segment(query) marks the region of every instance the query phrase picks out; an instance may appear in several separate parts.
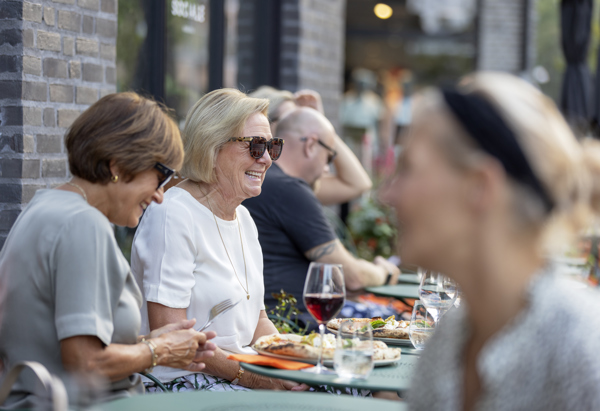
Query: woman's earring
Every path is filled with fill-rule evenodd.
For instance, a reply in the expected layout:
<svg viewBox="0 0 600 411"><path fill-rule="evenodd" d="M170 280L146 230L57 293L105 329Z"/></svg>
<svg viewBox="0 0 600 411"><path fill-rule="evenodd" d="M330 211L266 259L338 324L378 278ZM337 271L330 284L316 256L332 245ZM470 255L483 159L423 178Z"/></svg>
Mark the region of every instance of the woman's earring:
<svg viewBox="0 0 600 411"><path fill-rule="evenodd" d="M111 176L111 180L113 183L117 183L119 179L120 178L116 175L112 175L114 176Z"/></svg>

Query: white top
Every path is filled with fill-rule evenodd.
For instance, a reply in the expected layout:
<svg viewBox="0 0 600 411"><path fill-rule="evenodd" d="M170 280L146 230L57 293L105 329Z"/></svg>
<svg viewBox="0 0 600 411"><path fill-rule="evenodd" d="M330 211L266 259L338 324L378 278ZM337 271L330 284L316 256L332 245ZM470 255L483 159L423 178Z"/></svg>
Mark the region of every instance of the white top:
<svg viewBox="0 0 600 411"><path fill-rule="evenodd" d="M600 410L600 293L596 290L582 289L572 282L557 275L554 267L549 267L535 277L527 291L527 306L509 323L488 340L480 352L477 362L477 369L481 382L481 392L474 409L503 411L522 410ZM470 334L467 317L468 307L463 300L460 308L447 313L432 337L428 342L417 366L407 400L412 410L451 411L463 409L464 379L464 350Z"/></svg>
<svg viewBox="0 0 600 411"><path fill-rule="evenodd" d="M198 328L206 321L211 308L227 298L234 302L242 300L236 307L222 316L206 330L215 330L218 336L213 340L220 349L233 353L255 354L253 350L245 345L250 344L258 323L260 311L264 308L263 258L256 227L247 209L240 205L236 210L242 237L248 277L249 299L233 271L211 211L196 200L185 190L174 187L165 193L164 202L160 205L154 203L148 207L134 237L131 260L132 271L144 295L141 334L149 333L147 301L158 303L173 308L187 308L187 319L196 318ZM225 221L217 217L220 231L240 281L246 287L244 264L237 220ZM190 371L165 367L156 367L153 374L162 381L169 381L192 373Z"/></svg>

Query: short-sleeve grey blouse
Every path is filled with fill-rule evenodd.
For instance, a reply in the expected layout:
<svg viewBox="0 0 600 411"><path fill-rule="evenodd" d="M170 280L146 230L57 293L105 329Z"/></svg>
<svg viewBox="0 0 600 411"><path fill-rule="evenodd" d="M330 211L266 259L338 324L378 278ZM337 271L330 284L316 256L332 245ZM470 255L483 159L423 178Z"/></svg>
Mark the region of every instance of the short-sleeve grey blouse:
<svg viewBox="0 0 600 411"><path fill-rule="evenodd" d="M70 395L82 387L71 387L73 380L68 378L62 364L60 346L60 341L69 337L85 335L96 336L106 345L113 343L136 344L141 322L140 311L142 295L117 244L109 221L100 211L89 205L79 194L58 190L39 190L12 227L0 256L0 271L7 289L3 320L0 329L0 353L7 369L19 361L28 360L40 362L52 373L68 380L67 389L74 388ZM30 408L33 404L31 395L36 380L25 372L15 386L5 405L11 408ZM108 398L116 398L144 391L140 379L137 375L110 384Z"/></svg>

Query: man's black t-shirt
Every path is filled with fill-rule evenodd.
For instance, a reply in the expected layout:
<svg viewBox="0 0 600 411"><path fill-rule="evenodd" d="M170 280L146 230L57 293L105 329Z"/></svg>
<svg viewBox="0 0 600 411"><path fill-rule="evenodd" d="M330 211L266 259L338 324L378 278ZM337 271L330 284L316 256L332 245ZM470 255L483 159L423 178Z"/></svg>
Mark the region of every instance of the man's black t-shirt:
<svg viewBox="0 0 600 411"><path fill-rule="evenodd" d="M279 293L281 289L294 295L298 301L298 307L301 311L306 312L302 296L305 279L310 262L304 255L308 250L337 238L326 217L318 200L308 184L303 180L289 176L274 163L267 172L262 187L262 191L259 196L245 200L243 204L250 212L257 226L264 259L265 303L268 310L275 307L276 301L270 293Z"/></svg>

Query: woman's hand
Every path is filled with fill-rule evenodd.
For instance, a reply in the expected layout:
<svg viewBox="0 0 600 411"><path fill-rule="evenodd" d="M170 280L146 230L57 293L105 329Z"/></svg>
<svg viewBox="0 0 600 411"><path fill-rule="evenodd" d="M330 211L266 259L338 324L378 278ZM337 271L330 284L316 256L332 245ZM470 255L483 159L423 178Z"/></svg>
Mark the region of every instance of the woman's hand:
<svg viewBox="0 0 600 411"><path fill-rule="evenodd" d="M295 103L299 106L303 106L312 108L318 111L323 114L324 112L322 101L320 94L316 91L307 89L297 91L294 95Z"/></svg>
<svg viewBox="0 0 600 411"><path fill-rule="evenodd" d="M241 385L249 388L256 389L274 390L279 391L283 390L296 391L305 391L310 388L308 385L286 380L271 378L246 371L240 381Z"/></svg>
<svg viewBox="0 0 600 411"><path fill-rule="evenodd" d="M177 323L170 324L153 331L150 336L157 347L155 351L158 357L157 364L177 368L182 368L194 371L201 371L206 365L200 361L206 358L212 357L216 349L216 345L208 340L215 337L216 333L212 332L202 333L190 328L195 324L195 320L183 320Z"/></svg>

